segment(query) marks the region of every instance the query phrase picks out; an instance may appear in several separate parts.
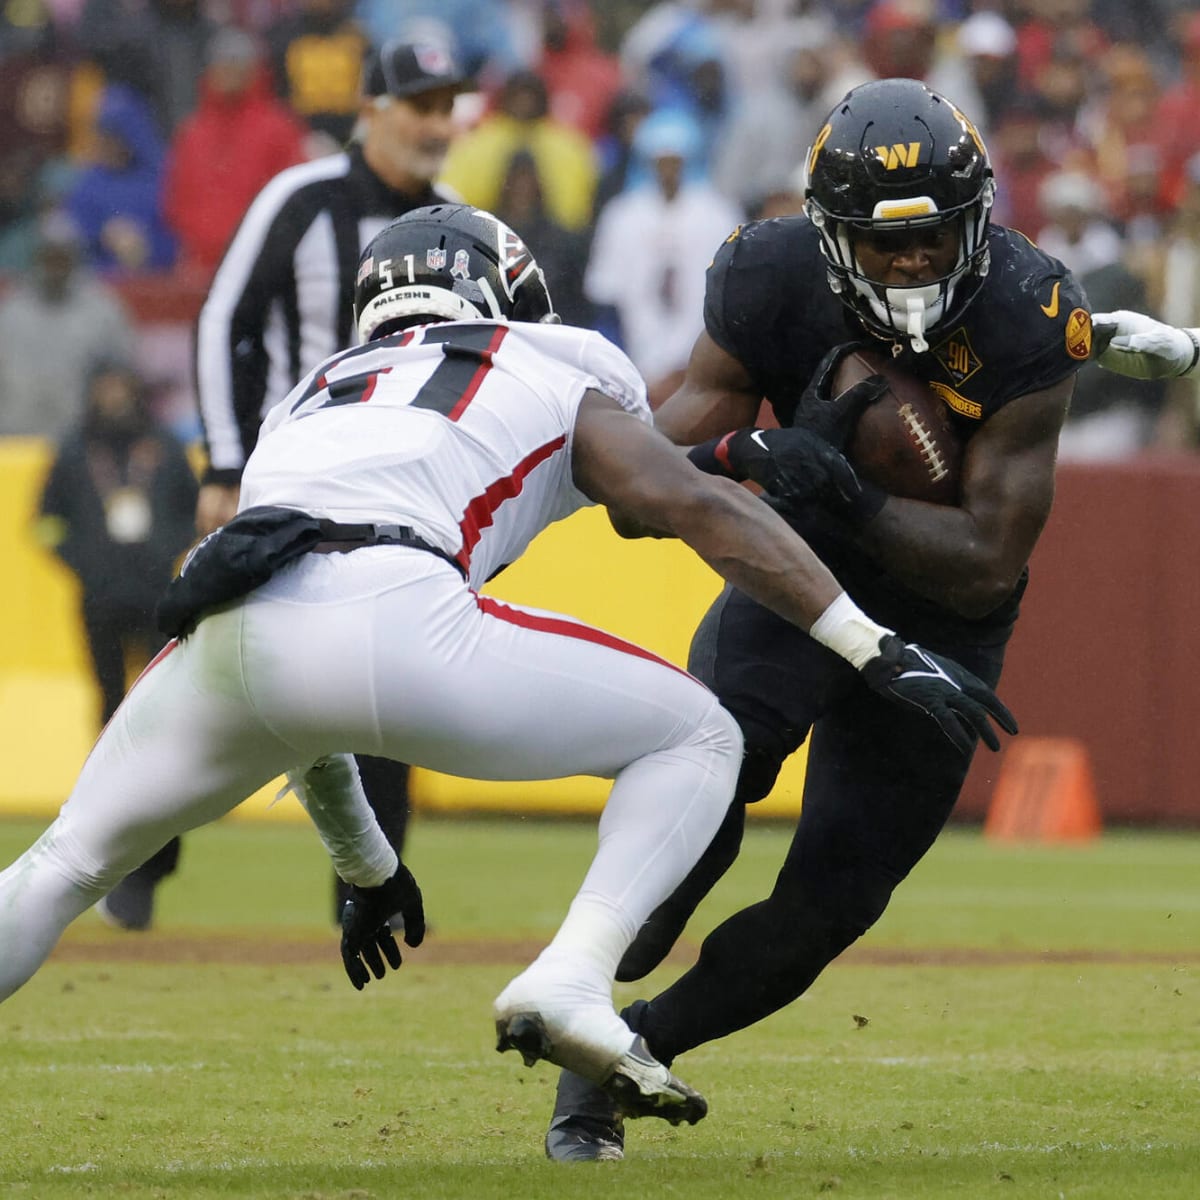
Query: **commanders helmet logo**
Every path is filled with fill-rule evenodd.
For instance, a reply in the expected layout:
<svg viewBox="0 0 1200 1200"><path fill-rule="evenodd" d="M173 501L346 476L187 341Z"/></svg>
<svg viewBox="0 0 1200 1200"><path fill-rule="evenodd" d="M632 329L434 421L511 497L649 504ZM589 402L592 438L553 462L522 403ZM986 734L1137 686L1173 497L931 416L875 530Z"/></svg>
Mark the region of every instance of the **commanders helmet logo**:
<svg viewBox="0 0 1200 1200"><path fill-rule="evenodd" d="M919 164L921 149L921 145L918 141L905 144L882 145L874 147L874 152L876 157L885 170L890 171L903 167L915 167Z"/></svg>

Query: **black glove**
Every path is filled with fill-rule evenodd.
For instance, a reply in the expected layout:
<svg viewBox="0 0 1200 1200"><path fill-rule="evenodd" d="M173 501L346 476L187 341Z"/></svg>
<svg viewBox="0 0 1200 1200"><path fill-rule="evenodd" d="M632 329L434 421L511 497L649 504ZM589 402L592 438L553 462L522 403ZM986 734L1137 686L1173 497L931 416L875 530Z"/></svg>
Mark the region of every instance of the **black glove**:
<svg viewBox="0 0 1200 1200"><path fill-rule="evenodd" d="M793 425L810 430L838 451L844 450L862 413L888 390L888 381L882 375L871 375L835 396L831 395L833 380L838 366L847 355L866 346L864 342L849 342L834 347L826 353L800 397L793 418Z"/></svg>
<svg viewBox="0 0 1200 1200"><path fill-rule="evenodd" d="M987 685L959 664L891 634L880 640L880 654L860 669L864 679L873 690L891 700L912 705L931 717L960 752L966 754L971 750L976 733L992 751L999 750L999 739L989 723L989 715L1007 734L1017 733L1016 720Z"/></svg>
<svg viewBox="0 0 1200 1200"><path fill-rule="evenodd" d="M847 515L855 515L864 501L864 487L854 470L841 453L809 430L793 428L767 430L746 428L692 448L688 458L703 471L754 481L777 501L782 511L800 508L814 501Z"/></svg>
<svg viewBox="0 0 1200 1200"><path fill-rule="evenodd" d="M411 872L401 862L393 876L377 887L352 886L341 913L341 953L345 970L355 988L360 991L369 981L368 967L376 979L382 979L386 971L384 958L394 971L401 966L402 957L388 921L396 912L400 913L404 921L404 942L411 947L420 946L425 934L425 919L421 892Z"/></svg>

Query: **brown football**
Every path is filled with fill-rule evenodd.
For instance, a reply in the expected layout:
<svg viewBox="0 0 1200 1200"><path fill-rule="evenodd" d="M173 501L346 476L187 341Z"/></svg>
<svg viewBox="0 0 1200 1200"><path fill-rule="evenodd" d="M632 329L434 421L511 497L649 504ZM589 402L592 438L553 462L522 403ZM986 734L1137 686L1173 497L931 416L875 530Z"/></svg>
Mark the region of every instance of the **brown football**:
<svg viewBox="0 0 1200 1200"><path fill-rule="evenodd" d="M866 349L847 354L835 370L832 391L835 396L870 374L885 376L890 389L864 411L848 442L845 454L860 475L893 496L947 505L959 502L963 446L951 420L947 406L925 381L899 368L887 353Z"/></svg>

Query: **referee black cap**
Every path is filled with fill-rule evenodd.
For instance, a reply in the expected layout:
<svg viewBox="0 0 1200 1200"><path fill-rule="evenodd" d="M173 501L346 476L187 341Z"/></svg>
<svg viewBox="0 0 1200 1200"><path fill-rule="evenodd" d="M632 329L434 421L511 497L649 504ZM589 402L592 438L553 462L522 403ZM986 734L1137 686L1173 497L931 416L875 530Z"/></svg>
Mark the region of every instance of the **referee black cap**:
<svg viewBox="0 0 1200 1200"><path fill-rule="evenodd" d="M368 57L363 70L363 95L370 97L389 95L402 98L443 87L462 85L467 79L448 49L433 43L390 40Z"/></svg>

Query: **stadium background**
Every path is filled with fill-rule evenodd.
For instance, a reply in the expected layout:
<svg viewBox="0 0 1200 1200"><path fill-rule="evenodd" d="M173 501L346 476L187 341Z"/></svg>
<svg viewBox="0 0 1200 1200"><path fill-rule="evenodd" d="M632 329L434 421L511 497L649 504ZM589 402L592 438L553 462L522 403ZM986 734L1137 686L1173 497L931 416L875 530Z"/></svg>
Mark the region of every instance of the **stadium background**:
<svg viewBox="0 0 1200 1200"><path fill-rule="evenodd" d="M1200 545L1200 463L1186 456L1149 455L1119 464L1061 467L1055 511L1031 565L1032 580L1001 691L1022 722L1023 738L1074 738L1085 750L1105 822L1200 826L1200 739L1194 736L1195 713L1200 712L1200 624L1196 620L1195 546ZM0 812L50 815L66 795L94 736L95 694L85 666L72 577L28 536L49 448L34 439L0 439L0 571L8 583L0 592L0 754L7 767L0 778ZM588 510L545 532L528 555L488 589L501 597L568 612L683 662L692 629L720 586L716 576L681 544L623 541L613 534L601 510ZM420 772L413 782L417 811L596 812L606 792L604 781L579 778L561 782L486 784ZM985 815L1005 759L979 754L957 815L974 820ZM804 753L788 764L772 797L751 810L758 817L786 817L798 813ZM292 801L270 808L275 789L267 788L242 807L240 815L303 819Z"/></svg>
<svg viewBox="0 0 1200 1200"><path fill-rule="evenodd" d="M877 73L928 66L933 74L1000 54L998 20L1008 21L1018 74L1010 95L984 90L1003 208L1047 170L1088 173L1097 212L1114 222L1124 264L1147 281L1145 309L1161 313L1170 297L1162 262L1190 246L1188 185L1200 196L1200 157L1173 163L1177 178L1150 197L1136 190L1148 163L1198 142L1193 106L1179 105L1200 71L1200 13L1194 3L1152 0L1139 11L1103 0L1012 0L1000 4L955 0L756 0L657 5L643 0L563 1L560 10L577 17L587 63L630 66L629 37L637 29L645 49L655 20L661 33L652 77L642 80L660 104L694 104L689 71L728 50L729 94L738 100L739 62L775 28L783 45L821 45L832 29L830 61ZM1200 827L1200 741L1191 730L1200 699L1195 553L1200 537L1200 458L1186 441L1173 451L1143 450L1114 462L1064 462L1056 507L1032 564L1033 577L1001 689L1024 729L1014 748L1041 738L1067 738L1084 753L1105 822ZM51 445L36 438L0 438L0 749L7 767L0 779L0 812L49 816L68 791L95 732L95 699L85 663L72 579L32 538L33 517ZM683 662L693 625L719 587L716 578L681 546L622 543L593 511L547 532L530 555L493 585L496 595L576 614ZM61 72L72 98L66 127L39 141L37 153L79 158L105 63L112 78L137 64L108 52L145 34L140 5L117 5L105 24L105 0L31 0L0 13L0 57L12 85L21 71ZM208 281L183 255L171 271L110 271L103 279L124 302L136 326L139 367L156 382L165 421L186 436L197 432L190 378L191 329ZM419 773L413 790L419 810L596 812L606 791L602 781L573 780L560 784L482 785ZM301 0L197 0L195 11L208 21L265 36L280 17L301 10ZM1014 169L1004 125L1032 114L1056 151L1027 178ZM974 822L985 816L1009 751L1004 756L979 755L956 815ZM757 817L792 817L798 811L804 753L788 764L772 798L752 810ZM5 93L0 104L3 156L20 140L16 102ZM1081 92L1070 129L1053 101L1070 72ZM541 5L530 0L502 4L479 0L479 9L530 17ZM245 815L265 815L272 797L269 788L242 809ZM21 280L12 264L0 267L0 295ZM1124 383L1119 403L1136 403L1146 392ZM299 815L291 802L270 810L273 818ZM993 16L964 41L960 35L982 14ZM1166 118L1179 109L1191 114L1181 129ZM1176 397L1197 413L1194 388ZM780 181L794 186L789 164L780 164ZM363 20L370 3L347 5ZM1084 377L1114 379L1090 367Z"/></svg>

